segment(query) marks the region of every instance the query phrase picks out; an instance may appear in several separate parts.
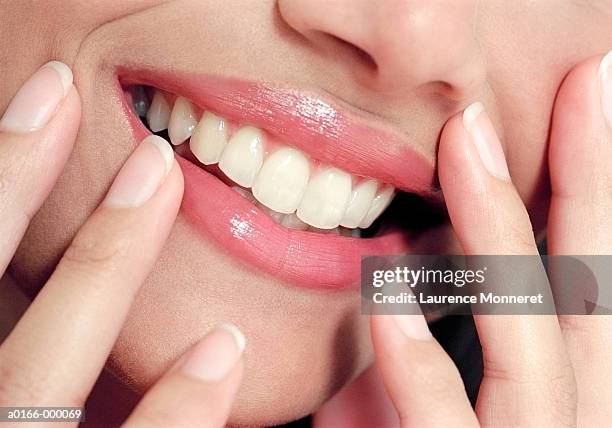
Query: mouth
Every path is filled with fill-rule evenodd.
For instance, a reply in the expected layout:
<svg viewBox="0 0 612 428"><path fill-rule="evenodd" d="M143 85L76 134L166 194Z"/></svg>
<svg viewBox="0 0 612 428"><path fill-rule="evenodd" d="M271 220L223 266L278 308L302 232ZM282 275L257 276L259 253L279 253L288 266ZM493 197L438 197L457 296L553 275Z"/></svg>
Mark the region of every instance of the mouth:
<svg viewBox="0 0 612 428"><path fill-rule="evenodd" d="M445 221L445 214L434 184L434 167L421 156L388 132L361 123L345 111L312 95L235 80L142 71L122 70L118 78L124 109L138 141L153 132L171 141L186 181L181 212L205 239L214 239L221 249L265 273L294 285L317 289L340 290L359 287L360 261L363 256L409 253L411 240L420 233Z"/></svg>

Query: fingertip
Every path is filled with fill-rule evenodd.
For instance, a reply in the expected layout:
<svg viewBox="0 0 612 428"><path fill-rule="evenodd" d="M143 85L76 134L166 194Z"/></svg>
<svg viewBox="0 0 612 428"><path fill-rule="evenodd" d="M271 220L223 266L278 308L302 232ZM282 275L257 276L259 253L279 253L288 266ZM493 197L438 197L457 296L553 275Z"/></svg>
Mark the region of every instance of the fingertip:
<svg viewBox="0 0 612 428"><path fill-rule="evenodd" d="M163 185L164 191L169 194L170 198L177 201L179 205L182 200L183 195L184 191L184 176L181 169L180 165L175 158L172 162L170 170L168 173L166 180Z"/></svg>
<svg viewBox="0 0 612 428"><path fill-rule="evenodd" d="M438 151L438 171L439 181L447 202L452 204L455 197L462 199L473 189L481 192L488 174L479 161L475 146L471 142L465 123L466 116L463 111L452 116L447 122L442 131Z"/></svg>
<svg viewBox="0 0 612 428"><path fill-rule="evenodd" d="M237 366L241 359L246 344L246 340L243 334L234 324L225 323L218 326L212 330L192 348L184 362L181 365L180 370L187 375L204 382L218 382L226 379Z"/></svg>
<svg viewBox="0 0 612 428"><path fill-rule="evenodd" d="M561 83L555 102L552 126L561 126L568 122L575 124L577 120L584 121L594 124L602 117L600 90L602 55L592 57L583 61L572 68L565 77Z"/></svg>
<svg viewBox="0 0 612 428"><path fill-rule="evenodd" d="M21 134L26 134L43 129L51 122L61 108L72 86L73 78L72 72L68 66L58 61L51 61L41 67L26 80L13 97L4 113L0 119L0 130L10 133Z"/></svg>
<svg viewBox="0 0 612 428"><path fill-rule="evenodd" d="M66 96L73 85L73 75L72 71L69 66L60 61L54 60L45 64L43 67L49 67L55 70L60 78L61 84L64 90L64 96Z"/></svg>
<svg viewBox="0 0 612 428"><path fill-rule="evenodd" d="M466 163L469 159L469 154L465 152L468 150L469 137L464 124L464 112L459 112L452 116L447 122L443 128L440 138L440 142L438 150L438 170L441 181L448 177L448 173L455 170L454 166Z"/></svg>
<svg viewBox="0 0 612 428"><path fill-rule="evenodd" d="M550 143L548 149L550 174L553 192L569 196L582 192L587 181L587 177L607 167L610 160L612 133L606 124L602 86L602 68L605 64L607 56L599 55L590 58L576 65L567 75L561 85L556 98L551 123Z"/></svg>

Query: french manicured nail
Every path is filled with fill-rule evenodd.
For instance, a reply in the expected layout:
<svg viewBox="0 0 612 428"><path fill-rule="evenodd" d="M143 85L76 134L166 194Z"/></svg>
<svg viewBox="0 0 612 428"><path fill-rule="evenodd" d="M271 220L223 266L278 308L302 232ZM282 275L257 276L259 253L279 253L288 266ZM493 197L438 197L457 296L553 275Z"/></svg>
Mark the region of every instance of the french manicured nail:
<svg viewBox="0 0 612 428"><path fill-rule="evenodd" d="M222 324L210 332L198 343L194 347L180 368L182 372L188 375L207 382L215 382L224 379L232 370L238 362L242 354L246 344L246 339L240 330L233 324Z"/></svg>
<svg viewBox="0 0 612 428"><path fill-rule="evenodd" d="M394 314L396 315L391 315L394 321L403 334L412 339L425 341L433 339L424 316L422 315L402 315Z"/></svg>
<svg viewBox="0 0 612 428"><path fill-rule="evenodd" d="M162 138L151 134L141 142L129 157L117 175L103 203L104 205L112 207L135 207L143 205L154 195L171 169L174 162L174 153L168 142Z"/></svg>
<svg viewBox="0 0 612 428"><path fill-rule="evenodd" d="M612 128L612 50L602 59L599 70L601 97L603 112L609 127Z"/></svg>
<svg viewBox="0 0 612 428"><path fill-rule="evenodd" d="M32 132L42 128L50 121L67 94L73 83L73 76L69 67L64 63L57 61L51 61L43 66L27 80L14 97L0 120L0 130L18 133Z"/></svg>
<svg viewBox="0 0 612 428"><path fill-rule="evenodd" d="M477 150L480 158L488 172L496 177L506 181L511 180L502 146L496 132L482 103L478 102L472 104L463 111L463 124Z"/></svg>

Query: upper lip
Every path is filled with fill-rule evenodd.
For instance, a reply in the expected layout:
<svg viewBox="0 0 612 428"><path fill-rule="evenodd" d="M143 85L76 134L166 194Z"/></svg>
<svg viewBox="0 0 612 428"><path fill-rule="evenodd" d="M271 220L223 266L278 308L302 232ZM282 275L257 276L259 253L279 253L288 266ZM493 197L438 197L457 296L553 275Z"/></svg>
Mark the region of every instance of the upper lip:
<svg viewBox="0 0 612 428"><path fill-rule="evenodd" d="M238 123L248 123L265 130L271 135L302 150L321 162L334 165L356 175L376 178L382 182L390 184L401 190L430 197L436 192L434 164L410 146L405 137L375 124L361 114L341 108L338 104L310 92L267 84L214 76L205 76L182 72L171 72L149 69L123 69L117 71L121 85L139 84L152 86L189 99L201 108L208 109Z"/></svg>

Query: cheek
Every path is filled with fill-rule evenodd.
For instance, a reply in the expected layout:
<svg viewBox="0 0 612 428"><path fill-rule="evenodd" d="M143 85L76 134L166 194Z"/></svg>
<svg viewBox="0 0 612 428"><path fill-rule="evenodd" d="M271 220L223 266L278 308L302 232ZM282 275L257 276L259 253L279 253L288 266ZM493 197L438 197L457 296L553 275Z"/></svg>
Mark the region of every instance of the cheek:
<svg viewBox="0 0 612 428"><path fill-rule="evenodd" d="M547 153L548 136L551 116L556 94L562 81L571 68L582 60L599 52L607 52L612 42L610 27L610 15L606 14L607 8L599 9L585 2L537 2L515 1L503 3L503 14L499 12L499 2L482 2L481 15L478 28L479 38L487 66L490 94L496 104L501 133L503 136L509 165L513 181L529 210L536 231L541 231L545 225L549 201Z"/></svg>
<svg viewBox="0 0 612 428"><path fill-rule="evenodd" d="M542 231L546 223L549 199L547 152L550 121L557 91L569 67L565 59L551 59L549 64L543 64L532 59L525 64L520 65L520 71L507 65L513 63L506 53L499 61L506 65L492 71L493 79L492 87L496 97L498 127L504 143L507 160L512 180L529 211L535 231ZM548 79L533 79L529 76L548 76Z"/></svg>
<svg viewBox="0 0 612 428"><path fill-rule="evenodd" d="M21 243L11 267L14 274L27 293L32 295L37 292L49 276L78 229L94 210L105 191L105 187L96 183L95 176L89 173L85 176L79 165L74 152L72 157L64 171L62 176L44 205L33 219L28 230Z"/></svg>
<svg viewBox="0 0 612 428"><path fill-rule="evenodd" d="M521 120L522 125L515 126L506 134L507 142L507 158L512 179L528 210L536 233L540 231L545 227L550 199L550 193L547 156L548 140L548 129L550 110L546 103L554 100L554 93L549 100L542 100L539 110L533 109L527 112L518 112L522 116L528 116Z"/></svg>
<svg viewBox="0 0 612 428"><path fill-rule="evenodd" d="M44 282L79 228L101 201L116 173L133 148L134 143L131 132L116 103L114 93L109 89L96 90L91 86L97 79L85 79L78 87L82 100L83 110L79 133L70 158L61 176L46 202L33 219L27 232L16 254L12 267L14 273L30 295L36 292ZM111 88L112 77L110 73L106 78L102 77L98 78L98 87ZM81 67L82 73L87 75L87 67Z"/></svg>

